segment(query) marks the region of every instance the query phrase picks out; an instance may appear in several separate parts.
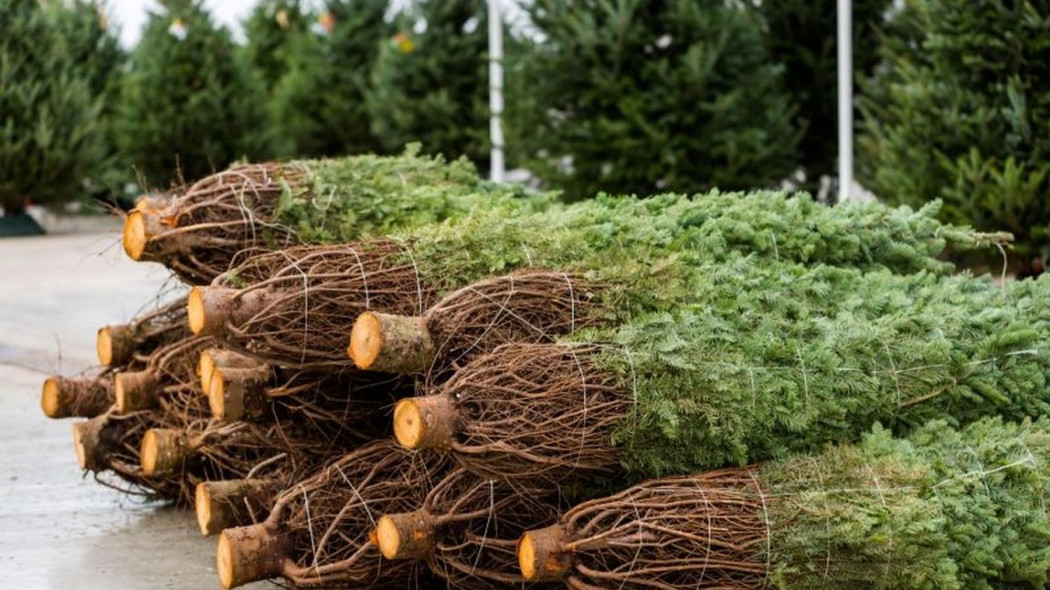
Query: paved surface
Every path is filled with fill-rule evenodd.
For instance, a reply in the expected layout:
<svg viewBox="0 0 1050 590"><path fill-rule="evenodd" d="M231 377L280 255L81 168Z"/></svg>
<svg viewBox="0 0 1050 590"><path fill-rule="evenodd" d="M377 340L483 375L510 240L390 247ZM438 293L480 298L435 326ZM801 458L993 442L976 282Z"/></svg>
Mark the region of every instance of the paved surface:
<svg viewBox="0 0 1050 590"><path fill-rule="evenodd" d="M191 512L142 502L96 484L91 477L83 477L77 465L71 441L71 421L45 419L38 405L41 382L49 374L73 375L96 363L94 348L95 331L101 325L126 321L158 294L169 276L159 265L132 263L120 250L117 224L95 220L90 226L92 233L0 239L0 408L0 555L0 577L4 588L101 590L146 589L203 589L219 587L214 568L214 540L201 538ZM260 583L252 589L269 587Z"/></svg>

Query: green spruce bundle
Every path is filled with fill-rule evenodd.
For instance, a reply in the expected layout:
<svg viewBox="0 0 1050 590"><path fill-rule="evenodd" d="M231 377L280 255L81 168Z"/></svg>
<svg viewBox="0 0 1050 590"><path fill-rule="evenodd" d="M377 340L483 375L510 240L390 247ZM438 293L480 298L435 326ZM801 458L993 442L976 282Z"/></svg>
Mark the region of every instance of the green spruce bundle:
<svg viewBox="0 0 1050 590"><path fill-rule="evenodd" d="M825 209L811 203L812 225L782 228L752 212L766 208L805 206L805 199L774 193L723 196L715 193L689 198L670 194L643 200L607 197L561 209L508 217L506 209L480 209L441 224L423 226L383 239L338 246L307 246L253 258L217 278L210 287L196 287L189 299L191 325L196 333L215 333L232 346L272 362L339 369L349 365L342 343L331 337L335 331L348 329L362 311L419 315L438 297L496 274L522 268L554 269L584 280L579 286L567 285L577 294L594 290L600 319L616 320L689 302L695 297L695 265L719 260L738 251L757 252L764 258L828 258L840 264L947 271L928 249L940 251L948 240L961 246L989 245L1000 237L939 225L927 216L905 210L842 208L847 224L833 216L824 221ZM888 234L912 236L891 248L880 246ZM853 243L852 256L839 252L840 242ZM573 326L565 317L554 325ZM572 305L564 305L562 313L575 311ZM483 316L470 321L485 324Z"/></svg>
<svg viewBox="0 0 1050 590"><path fill-rule="evenodd" d="M747 257L701 268L707 285L697 286L698 302L673 314L651 314L618 327L583 331L564 344L507 344L472 361L431 395L403 400L394 408L395 435L405 447L447 449L464 466L491 477L557 484L599 475L625 474L634 480L764 460L789 450L810 451L827 441L849 440L878 420L902 431L939 416L965 423L995 412L1016 419L1050 411L1050 311L1044 303L1050 295L1050 280L1027 281L1002 287L965 276L939 278L926 274L905 275L770 263Z"/></svg>
<svg viewBox="0 0 1050 590"><path fill-rule="evenodd" d="M328 587L343 586L402 589L419 580L425 569L412 562L384 562L369 536L381 513L406 511L418 507L431 487L447 469L447 462L439 457L406 452L391 441L378 440L347 454L310 477L290 487L278 497L268 518L263 523L225 530L220 535L217 550L217 570L223 588L231 588L259 580L282 577L297 587Z"/></svg>
<svg viewBox="0 0 1050 590"><path fill-rule="evenodd" d="M961 249L988 246L1007 236L975 233L963 228L944 226L935 221L936 203L917 213L906 209L891 210L876 204L825 207L802 195L792 199L783 194L757 193L748 195L712 193L689 200L666 195L643 202L607 199L602 204L607 218L582 216L573 231L585 232L580 243L569 241L565 250L578 256L568 264L581 272L529 271L478 281L447 295L421 316L406 317L366 312L354 324L349 352L358 368L399 373L426 372L433 377L505 342L542 342L604 319L622 321L637 312L668 308L668 302L681 303L692 299L690 274L697 265L723 259L735 251L752 252L768 258L868 268L884 266L901 273L927 271L941 273L950 267L936 259L948 245ZM597 246L611 235L618 239L613 245Z"/></svg>
<svg viewBox="0 0 1050 590"><path fill-rule="evenodd" d="M188 284L206 284L226 270L239 252L252 249L270 250L301 243L338 243L384 233L396 228L443 220L490 200L514 198L516 189L482 184L471 164L463 159L453 162L417 155L418 146L411 147L400 157L355 156L341 159L296 161L285 163L241 164L204 178L184 190L167 205L158 207L156 202L144 203L126 218L123 240L125 250L132 259L164 263Z"/></svg>
<svg viewBox="0 0 1050 590"><path fill-rule="evenodd" d="M1050 572L1050 512L1050 419L1012 423L988 417L959 431L944 421L934 421L905 439L893 439L889 430L877 428L856 445L828 449L818 455L757 466L646 481L613 496L587 501L566 512L557 525L525 533L518 544L518 558L525 579L563 582L574 590L635 590L648 588L789 589L982 589L1045 586Z"/></svg>
<svg viewBox="0 0 1050 590"><path fill-rule="evenodd" d="M483 478L461 468L450 473L432 488L419 508L409 512L383 514L378 520L372 537L386 559L424 561L433 572L455 588L488 590L522 585L525 581L517 570L515 547L518 537L527 530L545 522L555 522L560 513L557 498L538 490Z"/></svg>
<svg viewBox="0 0 1050 590"><path fill-rule="evenodd" d="M503 212L478 210L462 217L390 235L405 242L411 248L401 255L414 261L423 284L435 285L441 295L496 273L524 267L587 271L588 275L598 273L603 285L626 290L631 297L619 301L634 311L650 309L654 299L676 296L674 283L689 275L685 262L715 262L738 253L756 253L763 258L866 269L886 268L902 274L925 270L948 275L954 268L938 259L947 250L987 248L1007 243L1010 235L981 233L967 228L941 224L934 219L936 204L915 212L907 208L890 208L877 204L844 204L830 208L817 204L806 194L791 195L781 192L725 193L713 192L690 197L668 194L642 199L602 195L593 200L558 209L507 219ZM614 294L602 297L616 302ZM672 267L661 271L661 264Z"/></svg>

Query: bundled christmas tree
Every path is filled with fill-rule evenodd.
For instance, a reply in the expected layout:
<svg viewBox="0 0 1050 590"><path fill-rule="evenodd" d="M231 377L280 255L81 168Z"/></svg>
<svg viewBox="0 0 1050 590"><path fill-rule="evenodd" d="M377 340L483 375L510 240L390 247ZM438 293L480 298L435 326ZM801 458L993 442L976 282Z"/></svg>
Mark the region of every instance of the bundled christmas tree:
<svg viewBox="0 0 1050 590"><path fill-rule="evenodd" d="M560 580L572 589L712 588L745 590L755 588L902 589L1043 587L1050 572L1050 515L1045 508L1050 495L1050 420L1013 424L989 418L957 431L944 421L934 421L906 439L893 439L888 430L877 428L857 445L832 448L810 458L795 458L766 465L647 481L612 496L583 503L565 513L557 525L525 533L517 551L522 572L528 580Z"/></svg>
<svg viewBox="0 0 1050 590"><path fill-rule="evenodd" d="M671 194L652 199L608 198L528 215L509 215L503 207L480 208L438 224L395 233L390 239L365 241L339 246L303 246L251 258L215 280L210 287L195 287L189 298L191 328L197 333L216 335L235 348L266 361L333 370L348 368L345 343L331 336L342 328L347 334L360 312L421 315L438 297L499 271L528 267L553 269L582 275L598 285L590 288L602 298L602 319L613 320L692 301L698 292L690 287L697 263L718 261L725 252L765 249L771 257L816 256L818 251L830 259L869 261L885 231L913 233L909 225L887 227L864 237L850 253L823 249L837 237L800 226L779 237L747 212L767 201L772 209L785 195L758 193L749 197L737 196L738 208L724 218L713 214L719 204L733 203L732 196L708 195L691 199ZM913 234L910 245L880 253L879 260L903 265L940 266L926 251L928 239ZM996 237L945 226L941 238L975 245ZM858 208L856 221L862 224L867 212ZM911 219L924 225L922 214ZM588 293L582 285L576 292Z"/></svg>
<svg viewBox="0 0 1050 590"><path fill-rule="evenodd" d="M568 344L506 344L472 361L431 395L403 400L395 408L395 434L405 447L447 450L464 466L492 477L558 485L604 474L633 480L764 460L791 450L814 450L827 441L849 440L876 421L890 422L899 432L946 414L961 423L994 413L1017 419L1048 411L1050 316L1042 302L1050 293L1050 279L1016 284L1006 292L984 280L854 271L766 262L750 257L701 266L690 288L700 296L676 312L634 319L621 326L577 333Z"/></svg>
<svg viewBox="0 0 1050 590"><path fill-rule="evenodd" d="M518 537L528 529L543 523L554 523L561 511L556 497L542 491L486 479L462 469L456 469L435 484L417 509L409 512L383 514L376 522L374 541L385 558L395 561L425 561L431 571L454 587L472 590L489 590L522 584L526 581L515 571L516 560L514 548Z"/></svg>
<svg viewBox="0 0 1050 590"><path fill-rule="evenodd" d="M520 115L510 120L534 162L533 171L574 198L589 197L599 190L649 195L660 190L692 191L699 188L748 189L775 184L795 171L799 132L792 122L791 96L784 89L781 68L769 61L763 46L764 24L751 8L718 0L632 0L614 3L543 0L530 3L526 9L542 42L524 55L517 74L529 82L521 87Z"/></svg>
<svg viewBox="0 0 1050 590"><path fill-rule="evenodd" d="M877 73L862 105L866 113L858 139L860 179L879 196L892 202L917 203L933 198L944 199L943 220L1011 231L1018 239L1011 264L1020 272L1028 272L1032 257L1045 258L1050 244L1050 202L1044 197L1050 187L1050 167L1046 159L1050 114L1050 74L1045 66L1050 59L1050 42L1045 32L1050 23L1050 3L1036 1L1009 3L987 0L959 4L942 0L911 1L902 17L909 22L900 28L907 38L884 46L884 66Z"/></svg>
<svg viewBox="0 0 1050 590"><path fill-rule="evenodd" d="M722 261L728 251L753 252L763 257L869 268L885 266L903 274L918 271L947 272L951 267L935 258L946 248L967 250L1006 236L987 235L942 225L934 220L936 206L915 212L905 209L890 210L878 204L844 205L832 210L819 205L806 196L760 193L745 195L712 193L689 200L667 194L646 200L603 198L568 208L569 216L593 209L607 215L583 216L569 225L572 236L562 250L576 256L559 270L530 269L472 283L443 297L420 316L401 316L369 311L358 318L351 333L350 354L358 368L397 373L424 373L433 381L441 381L451 367L461 367L472 358L506 342L549 342L552 338L602 321L615 323L636 314L691 300L693 293L686 285L693 266ZM538 265L546 253L537 246L530 263ZM548 233L569 218L556 211L560 219L547 226ZM608 247L609 234L621 237L614 247Z"/></svg>
<svg viewBox="0 0 1050 590"><path fill-rule="evenodd" d="M477 205L517 202L520 189L481 183L472 164L462 159L447 164L441 157L418 157L416 144L411 146L399 157L354 156L349 158L238 165L207 177L182 190L171 202L143 202L126 217L123 239L124 250L132 259L162 262L188 283L205 285L227 269L241 252L269 250L301 243L339 243L464 214ZM547 198L529 199L539 207L546 206Z"/></svg>
<svg viewBox="0 0 1050 590"><path fill-rule="evenodd" d="M382 44L371 75L371 88L368 98L368 110L375 136L387 150L396 150L408 142L419 141L426 152L443 154L449 157L466 156L484 171L488 169L489 89L487 52L488 26L486 3L482 0L414 0L398 16L399 32Z"/></svg>
<svg viewBox="0 0 1050 590"><path fill-rule="evenodd" d="M419 582L423 568L412 562L383 563L380 551L369 538L376 519L383 512L399 512L416 508L447 469L447 463L440 458L405 452L389 441L378 440L341 457L317 473L280 494L273 502L269 517L261 523L228 529L221 533L217 549L217 568L222 586L227 589L262 579L282 577L299 587L331 587L338 584L375 588L405 588Z"/></svg>
<svg viewBox="0 0 1050 590"><path fill-rule="evenodd" d="M123 159L152 186L165 186L178 179L196 180L244 156L255 157L267 150L257 142L264 124L263 113L254 97L257 91L226 30L215 25L200 0L162 0L160 10L151 12L140 41L132 54L121 97L120 136Z"/></svg>
<svg viewBox="0 0 1050 590"><path fill-rule="evenodd" d="M94 418L108 411L115 401L113 389L113 371L102 371L94 374L90 372L84 375L70 378L55 375L47 378L42 385L41 400L41 409L47 417L55 419L74 417Z"/></svg>
<svg viewBox="0 0 1050 590"><path fill-rule="evenodd" d="M384 19L390 7L388 0L326 0L307 32L293 36L289 43L286 73L275 88L273 108L279 142L277 153L284 157L306 157L333 156L380 151L383 145L371 132L366 103L371 71L381 44L394 34L393 26Z"/></svg>

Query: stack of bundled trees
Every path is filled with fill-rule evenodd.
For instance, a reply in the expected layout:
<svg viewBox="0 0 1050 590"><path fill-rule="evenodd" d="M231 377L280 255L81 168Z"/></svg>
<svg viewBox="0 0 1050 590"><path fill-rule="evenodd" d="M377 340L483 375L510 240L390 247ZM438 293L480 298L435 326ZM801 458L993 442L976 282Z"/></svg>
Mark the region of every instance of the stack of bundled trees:
<svg viewBox="0 0 1050 590"><path fill-rule="evenodd" d="M1050 410L1050 279L1003 283L955 272L945 254L1004 247L1010 236L942 224L934 204L918 211L872 204L819 205L807 196L770 192L599 198L570 205L479 180L468 164L405 155L235 166L161 199L144 199L128 217L123 244L131 257L165 264L191 288L184 298L99 333L100 370L90 377L47 380L42 403L49 416L88 416L73 432L82 468L116 475L126 488L193 505L203 535L218 534L217 571L224 588L279 577L298 587L398 588L431 583L483 590L538 584L578 589L828 587L935 588L1038 586L1050 575L1047 449L1050 424L1038 417Z"/></svg>

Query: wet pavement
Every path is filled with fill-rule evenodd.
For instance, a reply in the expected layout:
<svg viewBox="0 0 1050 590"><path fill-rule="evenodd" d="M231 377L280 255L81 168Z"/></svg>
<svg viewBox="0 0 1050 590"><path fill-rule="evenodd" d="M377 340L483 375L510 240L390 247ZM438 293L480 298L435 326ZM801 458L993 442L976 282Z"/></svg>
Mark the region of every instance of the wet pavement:
<svg viewBox="0 0 1050 590"><path fill-rule="evenodd" d="M99 326L127 321L159 293L167 282L169 298L174 284L160 265L133 263L120 250L117 223L95 221L91 233L0 239L0 444L0 576L4 587L26 590L203 589L220 587L214 569L214 540L201 537L191 512L144 502L101 486L81 474L72 448L71 420L48 420L38 407L41 382L50 374L74 375L95 364L94 334ZM252 590L273 586L257 583Z"/></svg>

